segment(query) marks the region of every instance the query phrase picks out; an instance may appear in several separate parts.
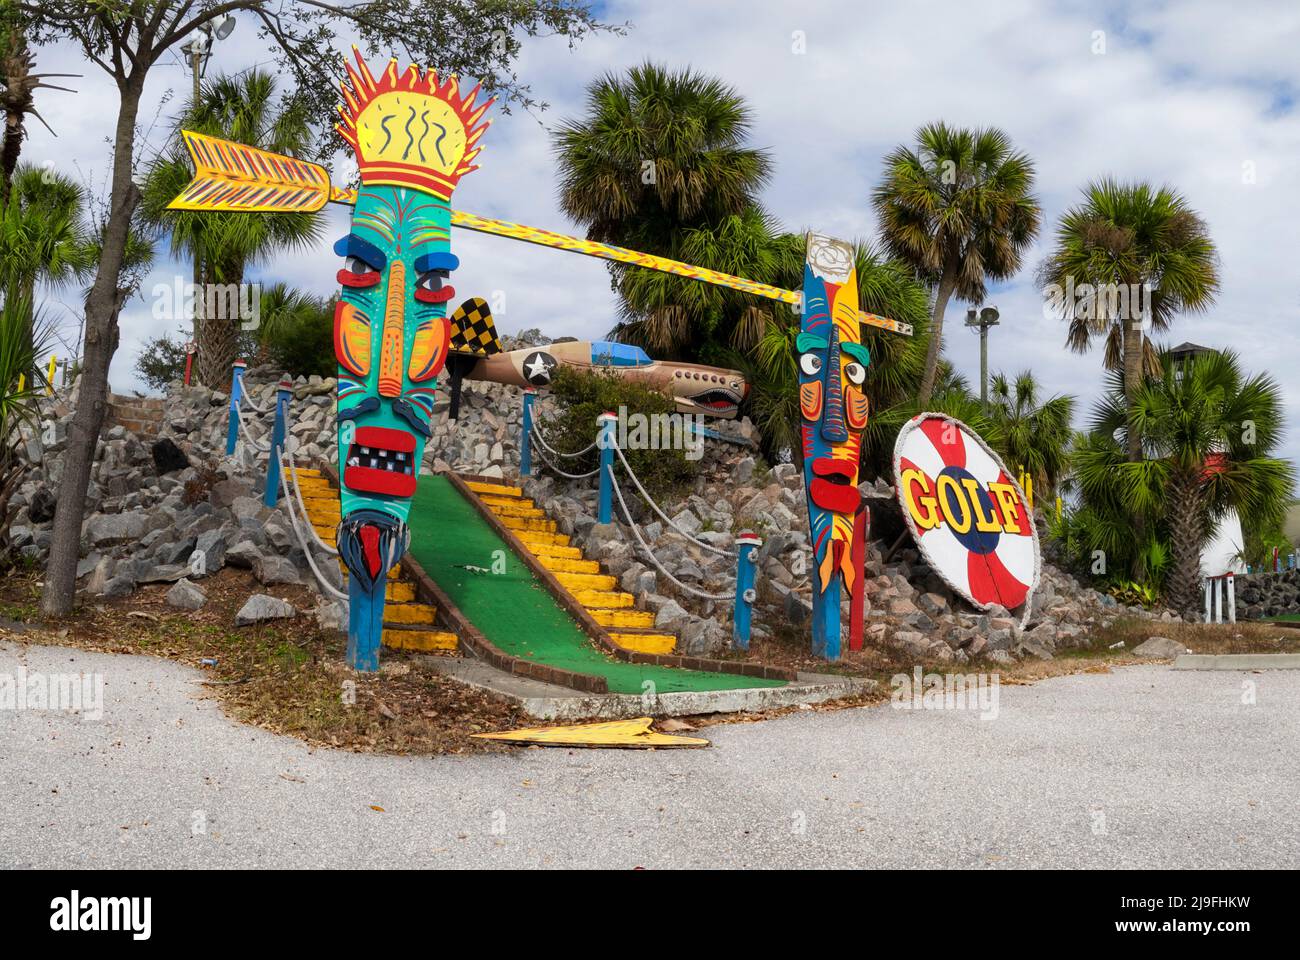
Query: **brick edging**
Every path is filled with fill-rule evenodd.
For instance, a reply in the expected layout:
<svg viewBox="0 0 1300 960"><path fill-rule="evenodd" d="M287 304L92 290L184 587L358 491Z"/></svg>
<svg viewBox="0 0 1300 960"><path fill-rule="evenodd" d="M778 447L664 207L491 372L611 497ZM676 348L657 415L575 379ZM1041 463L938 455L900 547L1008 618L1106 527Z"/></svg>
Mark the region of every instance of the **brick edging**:
<svg viewBox="0 0 1300 960"><path fill-rule="evenodd" d="M504 523L466 485L465 480L503 485L518 486L495 478L463 477L453 472L442 473L474 507L479 514L512 549L559 603L598 646L624 662L689 669L705 672L728 673L760 678L793 681L797 679L797 670L757 663L725 661L670 654L649 654L630 650L618 644L577 600Z"/></svg>

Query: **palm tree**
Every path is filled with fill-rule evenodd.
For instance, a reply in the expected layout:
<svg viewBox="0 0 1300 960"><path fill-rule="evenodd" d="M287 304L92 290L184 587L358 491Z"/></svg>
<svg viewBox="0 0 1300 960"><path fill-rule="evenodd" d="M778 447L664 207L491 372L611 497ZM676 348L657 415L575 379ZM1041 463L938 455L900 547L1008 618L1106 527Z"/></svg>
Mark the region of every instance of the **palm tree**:
<svg viewBox="0 0 1300 960"><path fill-rule="evenodd" d="M751 124L751 113L742 96L720 80L689 69L675 71L647 61L628 70L624 77L610 72L588 86L586 116L560 124L554 136L554 150L561 177L560 202L566 214L587 228L587 238L665 255L676 246L682 227L712 224L750 208L769 176L771 164L767 153L743 145Z"/></svg>
<svg viewBox="0 0 1300 960"><path fill-rule="evenodd" d="M1112 376L1111 389L1099 406L1090 437L1081 445L1073 463L1085 506L1091 508L1098 526L1107 528L1107 543L1133 557L1136 574L1144 574L1142 553L1133 551L1133 520L1140 517L1150 539L1162 541L1170 560L1166 590L1170 601L1180 612L1196 609L1200 590L1200 549L1229 508L1264 525L1280 523L1290 502L1296 474L1291 462L1271 456L1280 441L1284 419L1281 389L1269 374L1246 377L1235 352L1211 351L1182 361L1166 353L1159 355L1159 374L1142 383L1130 407L1118 372ZM1130 430L1135 430L1144 458L1136 462L1125 459Z"/></svg>
<svg viewBox="0 0 1300 960"><path fill-rule="evenodd" d="M586 115L562 124L554 135L554 150L561 177L560 204L567 214L586 228L589 239L607 242L759 279L773 269L772 237L778 229L757 203L757 195L770 176L771 162L766 152L745 145L752 114L742 96L719 80L689 69L674 71L648 61L621 74L607 74L588 86ZM610 265L623 307L614 336L644 346L664 358L710 360L727 348L746 350L758 341L770 310L753 297L683 279Z"/></svg>
<svg viewBox="0 0 1300 960"><path fill-rule="evenodd" d="M1003 440L998 450L1011 470L1021 466L1033 479L1035 488L1046 497L1053 495L1059 482L1068 469L1069 453L1073 437L1071 425L1075 402L1073 396L1059 395L1042 400L1040 387L1032 373L1027 370L1017 375L1013 382L1001 373L993 375L989 397L989 417L1000 425Z"/></svg>
<svg viewBox="0 0 1300 960"><path fill-rule="evenodd" d="M261 214L170 211L165 207L190 181L191 169L178 132L185 128L285 154L302 155L310 149L313 133L304 103L296 98L277 101L273 74L254 69L234 76L221 75L203 85L199 99L178 122L174 148L151 166L143 184L141 209L147 222L169 232L172 253L191 256L195 263L195 281L203 291L207 284L242 284L247 267L283 251L307 247L318 239L323 223L316 213ZM231 365L238 353L239 321L236 317L203 317L196 300L196 314L199 380L211 386L228 383Z"/></svg>
<svg viewBox="0 0 1300 960"><path fill-rule="evenodd" d="M1213 303L1219 284L1217 253L1204 221L1180 194L1168 187L1154 188L1145 183L1122 183L1106 178L1086 187L1083 202L1064 213L1057 228L1055 249L1039 269L1040 282L1055 289L1055 300L1069 325L1067 344L1074 352L1086 353L1095 337L1105 335L1104 365L1108 370L1123 369L1124 394L1132 411L1144 374L1159 376L1160 362L1141 329L1145 321L1155 333L1167 330L1178 313L1203 311ZM1141 460L1140 432L1130 428L1127 455L1131 463Z"/></svg>
<svg viewBox="0 0 1300 960"><path fill-rule="evenodd" d="M1038 232L1041 210L1031 191L1035 176L1033 163L1026 154L1015 151L1009 137L999 129L958 129L937 121L917 130L915 149L900 145L884 159L884 178L873 194L883 241L889 254L911 265L920 277L934 285L931 334L918 396L921 408L929 402L935 385L941 351L944 314L951 296L976 304L985 298L987 280L1006 280L1020 268L1023 253Z"/></svg>
<svg viewBox="0 0 1300 960"><path fill-rule="evenodd" d="M6 197L20 158L22 142L26 135L25 123L28 116L34 116L54 135L35 107L34 91L43 88L70 91L66 88L43 82L46 77L77 76L72 74L35 74L35 60L29 48L21 15L15 6L6 3L0 11L0 88L0 110L4 118L3 141L0 145L0 200Z"/></svg>
<svg viewBox="0 0 1300 960"><path fill-rule="evenodd" d="M22 165L15 172L7 200L0 202L0 291L6 298L25 301L29 309L35 304L35 287L39 281L57 287L86 276L93 265L93 247L85 226L86 207L84 190L76 181L52 171Z"/></svg>

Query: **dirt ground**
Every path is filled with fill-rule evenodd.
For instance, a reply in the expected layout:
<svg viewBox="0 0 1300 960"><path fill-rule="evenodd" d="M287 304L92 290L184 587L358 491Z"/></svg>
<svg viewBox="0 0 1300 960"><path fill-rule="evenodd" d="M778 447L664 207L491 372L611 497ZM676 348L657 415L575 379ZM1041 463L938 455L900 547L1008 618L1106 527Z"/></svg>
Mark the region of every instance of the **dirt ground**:
<svg viewBox="0 0 1300 960"><path fill-rule="evenodd" d="M168 584L144 586L128 598L82 604L70 618L46 621L39 611L40 574L12 572L0 579L0 637L19 643L62 645L107 652L161 656L193 666L208 674L207 687L233 719L322 746L399 754L435 754L509 750L509 746L472 738L473 733L539 725L507 702L421 667L408 653L385 650L379 674L360 674L344 666L345 639L337 633L319 631L309 615L247 628L233 627L235 613L252 593L268 592L305 610L315 606L316 596L302 586L260 587L249 572L228 568L200 583L209 600L200 612L175 611L164 603ZM1129 651L1150 636L1166 636L1199 653L1300 652L1300 629L1260 624L1163 624L1128 619L1096 634L1088 647L1061 652L1051 661L1027 660L1008 666L980 660L967 665L920 662L920 666L942 672L997 672L1001 683L1022 684L1065 674L1110 672L1116 666L1147 662ZM772 640L756 640L746 658L812 672L831 672L877 679L878 687L867 694L822 704L757 713L676 718L657 724L665 732L726 723L753 722L799 710L830 711L882 702L889 697L889 677L914 670L916 659L895 648L866 647L831 666L809 654L806 634L786 626Z"/></svg>

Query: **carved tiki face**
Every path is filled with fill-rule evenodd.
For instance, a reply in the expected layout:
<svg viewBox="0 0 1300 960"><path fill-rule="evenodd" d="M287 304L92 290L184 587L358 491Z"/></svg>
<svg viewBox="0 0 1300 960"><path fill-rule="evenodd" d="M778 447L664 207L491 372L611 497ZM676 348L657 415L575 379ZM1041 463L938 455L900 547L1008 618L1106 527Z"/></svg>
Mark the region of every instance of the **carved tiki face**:
<svg viewBox="0 0 1300 960"><path fill-rule="evenodd" d="M400 76L394 59L377 82L358 53L356 70L349 65L339 132L354 150L361 178L349 232L333 248L343 262L338 274L341 292L335 315L334 343L338 364L337 412L342 509L339 548L351 571L374 578L405 550L407 517L426 440L431 434L437 378L447 359L449 342L448 301L456 294L450 279L459 262L450 249L451 192L461 176L474 169L475 145L488 123L476 125L491 102L475 106L476 91L461 97L454 76L440 84L435 73L412 66Z"/></svg>
<svg viewBox="0 0 1300 960"><path fill-rule="evenodd" d="M850 244L817 234L809 234L804 284L804 300L800 331L796 341L804 470L814 559L821 591L828 587L836 570L842 572L846 588L852 590L855 574L853 561L854 517L862 501L857 488L861 437L868 421L868 401L863 389L871 356L862 344L854 253Z"/></svg>

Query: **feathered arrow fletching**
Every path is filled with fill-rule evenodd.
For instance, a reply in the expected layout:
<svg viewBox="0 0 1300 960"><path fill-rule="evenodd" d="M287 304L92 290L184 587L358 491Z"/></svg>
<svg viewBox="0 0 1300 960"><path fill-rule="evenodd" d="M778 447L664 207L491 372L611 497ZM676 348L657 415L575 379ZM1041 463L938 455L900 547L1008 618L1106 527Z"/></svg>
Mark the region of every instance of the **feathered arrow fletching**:
<svg viewBox="0 0 1300 960"><path fill-rule="evenodd" d="M195 177L182 193L168 205L169 209L239 212L313 212L321 209L332 197L329 175L323 166L191 131L181 131L196 169Z"/></svg>

